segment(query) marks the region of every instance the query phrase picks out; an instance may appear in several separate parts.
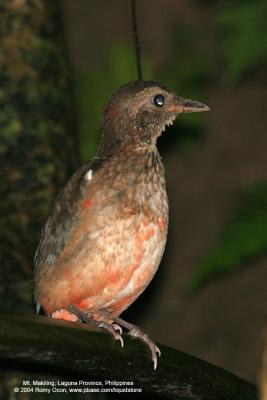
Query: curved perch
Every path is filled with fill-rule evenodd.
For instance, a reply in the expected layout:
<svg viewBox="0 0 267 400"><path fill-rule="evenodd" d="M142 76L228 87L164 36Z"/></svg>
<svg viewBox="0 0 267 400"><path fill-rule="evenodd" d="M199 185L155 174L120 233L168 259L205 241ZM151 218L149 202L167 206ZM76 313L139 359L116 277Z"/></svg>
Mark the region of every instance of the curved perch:
<svg viewBox="0 0 267 400"><path fill-rule="evenodd" d="M256 390L253 385L238 377L222 369L196 358L166 346L160 345L162 355L159 361L158 369L153 371L149 352L143 344L126 337L123 349L107 334L89 330L86 326L75 323L51 320L45 317L35 316L20 316L5 314L0 314L0 351L1 367L5 368L6 360L8 365L16 367L21 364L24 368L35 366L47 373L49 369L58 374L64 373L64 377L70 376L93 378L123 380L133 381L136 387L141 387L145 391L153 393L163 398L183 400L187 399L202 400L256 400Z"/></svg>

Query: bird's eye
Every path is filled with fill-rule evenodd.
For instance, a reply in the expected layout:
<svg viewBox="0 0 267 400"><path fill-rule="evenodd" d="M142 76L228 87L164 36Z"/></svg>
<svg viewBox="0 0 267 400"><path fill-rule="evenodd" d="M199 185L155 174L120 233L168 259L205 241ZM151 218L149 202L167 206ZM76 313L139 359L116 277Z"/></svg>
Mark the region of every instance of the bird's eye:
<svg viewBox="0 0 267 400"><path fill-rule="evenodd" d="M163 106L165 101L165 97L163 95L159 94L157 95L153 98L153 102L156 106L161 107Z"/></svg>

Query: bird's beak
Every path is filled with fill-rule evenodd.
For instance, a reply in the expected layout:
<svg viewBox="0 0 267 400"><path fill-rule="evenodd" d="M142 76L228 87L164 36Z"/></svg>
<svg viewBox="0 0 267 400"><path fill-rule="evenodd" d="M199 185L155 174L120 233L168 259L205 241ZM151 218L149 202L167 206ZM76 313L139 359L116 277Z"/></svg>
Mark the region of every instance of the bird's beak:
<svg viewBox="0 0 267 400"><path fill-rule="evenodd" d="M208 106L202 103L188 99L185 99L181 97L175 95L173 99L172 103L167 109L168 112L179 113L201 112L208 111L210 110Z"/></svg>

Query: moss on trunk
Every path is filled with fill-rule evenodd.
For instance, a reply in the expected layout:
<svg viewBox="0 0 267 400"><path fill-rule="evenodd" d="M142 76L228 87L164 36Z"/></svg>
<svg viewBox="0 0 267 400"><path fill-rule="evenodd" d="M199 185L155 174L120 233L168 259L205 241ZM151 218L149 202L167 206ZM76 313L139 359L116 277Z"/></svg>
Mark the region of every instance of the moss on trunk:
<svg viewBox="0 0 267 400"><path fill-rule="evenodd" d="M64 47L63 32L59 7L57 1L33 0L0 0L0 162L1 168L0 191L0 256L2 276L0 287L0 299L1 309L10 310L33 310L31 302L33 258L34 252L37 245L41 227L44 222L52 200L63 184L75 164L77 155L73 129L70 75Z"/></svg>

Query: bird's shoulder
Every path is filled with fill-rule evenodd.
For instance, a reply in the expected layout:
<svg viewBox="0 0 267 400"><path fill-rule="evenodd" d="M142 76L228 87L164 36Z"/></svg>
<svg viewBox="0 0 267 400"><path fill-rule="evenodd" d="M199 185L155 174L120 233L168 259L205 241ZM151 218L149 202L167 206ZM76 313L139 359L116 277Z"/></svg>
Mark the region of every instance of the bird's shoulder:
<svg viewBox="0 0 267 400"><path fill-rule="evenodd" d="M94 181L97 174L103 168L103 164L107 160L98 158L95 158L85 163L74 173L66 184L57 196L54 205L52 212L60 211L69 207L75 205L76 197L81 197L83 194L83 190L89 186Z"/></svg>
<svg viewBox="0 0 267 400"><path fill-rule="evenodd" d="M84 195L84 192L89 190L91 184L95 179L99 171L101 171L106 160L103 158L95 158L83 164L71 177L60 192L58 194L50 210L46 221L42 229L39 244L34 259L35 267L42 263L52 263L55 258L60 252L64 246L68 238L74 224L78 217L78 213L80 202Z"/></svg>

